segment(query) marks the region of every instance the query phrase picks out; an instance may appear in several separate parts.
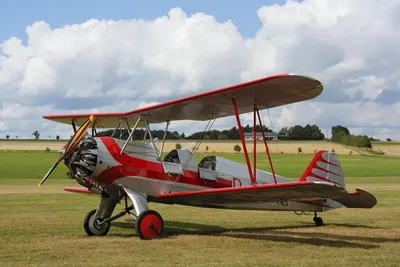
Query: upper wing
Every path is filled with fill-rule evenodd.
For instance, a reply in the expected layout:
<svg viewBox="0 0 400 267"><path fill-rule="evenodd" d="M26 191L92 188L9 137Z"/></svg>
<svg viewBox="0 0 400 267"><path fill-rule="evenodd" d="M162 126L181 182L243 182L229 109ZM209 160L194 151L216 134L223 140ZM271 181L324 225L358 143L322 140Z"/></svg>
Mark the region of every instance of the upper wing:
<svg viewBox="0 0 400 267"><path fill-rule="evenodd" d="M292 182L276 184L267 184L251 186L235 187L218 189L202 190L186 192L181 192L162 194L158 196L163 202L181 204L188 204L198 206L217 206L226 204L241 203L274 202L293 200L313 200L335 198L341 198L347 195L347 191L343 188L327 182L312 182L306 181L304 182Z"/></svg>
<svg viewBox="0 0 400 267"><path fill-rule="evenodd" d="M104 128L114 128L121 117L125 117L132 126L141 114L145 114L150 123L159 123L168 121L185 120L197 120L201 121L234 115L232 104L232 97L235 97L239 113L247 113L253 111L255 103L259 109L271 108L314 98L322 92L323 88L322 84L317 80L305 76L282 74L240 84L179 99L156 105L138 109L128 112L112 113L54 115L43 116L47 119L62 123L71 124L72 121L79 126L83 124L91 114L95 116L94 126Z"/></svg>

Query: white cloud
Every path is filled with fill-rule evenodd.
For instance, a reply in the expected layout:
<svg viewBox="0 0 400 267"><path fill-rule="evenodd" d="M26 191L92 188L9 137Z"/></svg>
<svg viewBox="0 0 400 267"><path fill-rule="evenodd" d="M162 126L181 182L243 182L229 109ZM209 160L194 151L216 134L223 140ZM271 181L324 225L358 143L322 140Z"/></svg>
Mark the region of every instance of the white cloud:
<svg viewBox="0 0 400 267"><path fill-rule="evenodd" d="M400 99L394 100L388 92L399 91L400 70L400 38L397 31L400 20L400 0L375 1L371 0L305 0L301 2L288 1L283 5L262 6L257 13L263 25L253 38L244 39L232 22L218 22L213 16L202 13L188 15L179 8L170 9L169 14L150 21L132 19L116 21L90 19L86 22L53 29L45 21L36 22L26 28L28 40L26 45L14 36L0 45L0 133L23 136L38 128L47 136L67 131L68 127L44 121L41 116L48 113L68 113L108 111L124 111L142 107L144 103L157 103L251 79L278 73L297 73L316 77L324 83L325 91L315 102L301 103L271 110L274 129L295 124L317 123L326 128L339 123L366 132L393 131L398 125ZM181 130L192 131L201 129L202 124L177 123ZM215 123L215 128L232 127L235 122L233 118ZM244 124L250 123L248 115L244 115Z"/></svg>
<svg viewBox="0 0 400 267"><path fill-rule="evenodd" d="M363 98L365 99L369 99L373 100L377 98L383 91L383 90L386 86L386 79L382 77L377 77L373 75L368 75L370 76L364 76L352 79L348 79L347 82L350 86L349 87L344 89L344 92L348 95L353 98L357 92L361 92Z"/></svg>

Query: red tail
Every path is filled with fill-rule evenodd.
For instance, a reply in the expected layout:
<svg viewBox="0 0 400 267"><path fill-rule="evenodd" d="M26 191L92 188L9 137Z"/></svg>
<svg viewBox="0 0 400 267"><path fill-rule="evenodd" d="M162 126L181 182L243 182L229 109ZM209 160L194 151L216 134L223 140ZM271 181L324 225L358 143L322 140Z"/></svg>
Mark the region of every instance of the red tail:
<svg viewBox="0 0 400 267"><path fill-rule="evenodd" d="M345 188L345 183L343 174L341 166L339 161L334 153L322 150L316 153L316 154L301 177L299 181L317 181L330 182L342 187Z"/></svg>

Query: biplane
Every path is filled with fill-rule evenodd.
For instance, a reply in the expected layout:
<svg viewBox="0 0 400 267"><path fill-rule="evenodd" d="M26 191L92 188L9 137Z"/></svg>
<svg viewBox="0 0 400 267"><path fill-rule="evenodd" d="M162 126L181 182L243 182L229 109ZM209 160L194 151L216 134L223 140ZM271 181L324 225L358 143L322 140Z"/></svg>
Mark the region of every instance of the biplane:
<svg viewBox="0 0 400 267"><path fill-rule="evenodd" d="M43 117L56 122L72 125L74 133L68 142L61 150L58 158L39 184L42 185L61 161L68 167L67 177L77 181L82 187L64 187L66 191L81 193L98 194L100 198L99 207L88 212L84 220L84 229L89 236L102 236L108 233L112 221L128 214L135 220L135 229L140 239L153 239L162 235L164 224L161 214L148 208L148 202L186 205L198 207L235 209L244 210L265 210L307 212L314 212L314 222L317 227L323 225L323 220L317 213L331 210L344 206L350 208L372 208L377 202L375 197L364 189L358 188L353 192L347 191L341 166L334 153L322 150L316 154L297 182L275 174L263 126L261 130L270 167L270 172L256 167L256 125L262 125L261 110L312 99L321 94L324 86L317 80L306 76L283 74L264 78L155 105L127 112L86 114L50 115ZM208 122L205 133L216 119L234 115L238 126L245 164L241 164L218 156L205 156L198 164L193 156L197 149L175 149L163 154L163 150L170 122L185 120ZM253 164L247 149L239 115L252 112L254 121ZM164 137L158 148L150 130L150 125L165 123ZM135 141L133 137L138 129L145 129L146 135L144 140ZM114 129L112 136L97 136L98 128ZM118 129L123 129L129 132L128 138L121 139L117 135ZM113 215L118 202L124 206L120 212Z"/></svg>

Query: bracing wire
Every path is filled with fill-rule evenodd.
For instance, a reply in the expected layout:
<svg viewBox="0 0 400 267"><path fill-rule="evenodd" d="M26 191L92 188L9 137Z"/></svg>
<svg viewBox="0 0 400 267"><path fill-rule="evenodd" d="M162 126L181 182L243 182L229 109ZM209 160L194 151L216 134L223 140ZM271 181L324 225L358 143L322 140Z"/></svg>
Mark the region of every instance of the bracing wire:
<svg viewBox="0 0 400 267"><path fill-rule="evenodd" d="M268 113L270 122L271 130L274 131L272 121L272 117L271 117L269 109L267 108ZM264 122L263 113L261 110L261 115L262 125L264 125ZM278 142L277 144L277 142L275 143L277 152L279 154Z"/></svg>

